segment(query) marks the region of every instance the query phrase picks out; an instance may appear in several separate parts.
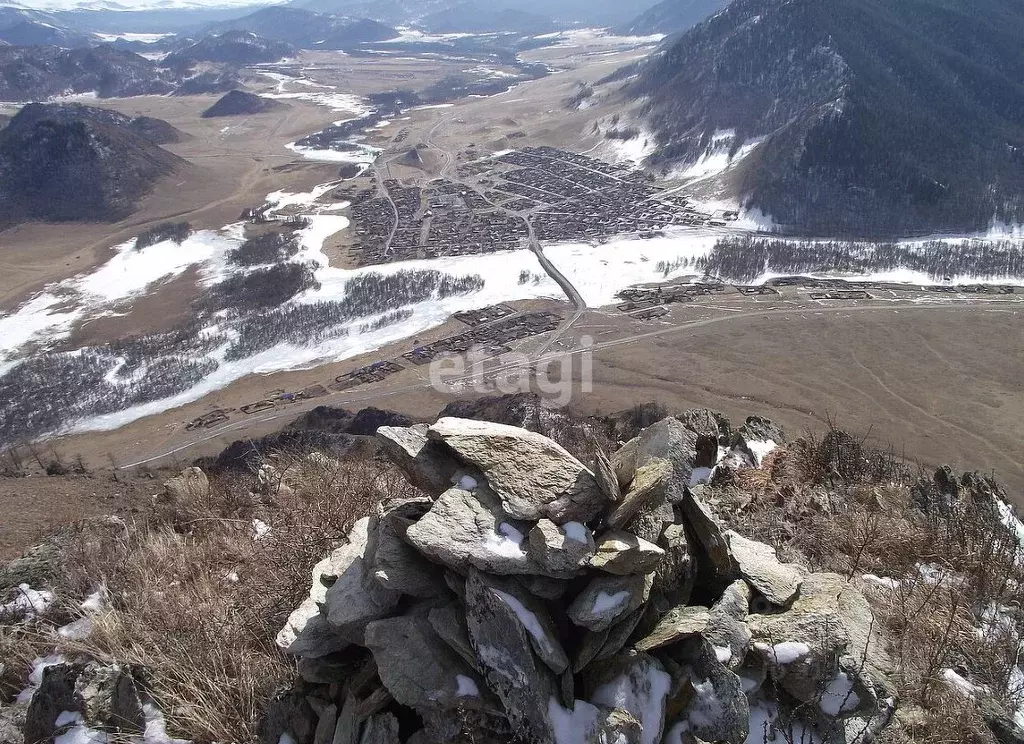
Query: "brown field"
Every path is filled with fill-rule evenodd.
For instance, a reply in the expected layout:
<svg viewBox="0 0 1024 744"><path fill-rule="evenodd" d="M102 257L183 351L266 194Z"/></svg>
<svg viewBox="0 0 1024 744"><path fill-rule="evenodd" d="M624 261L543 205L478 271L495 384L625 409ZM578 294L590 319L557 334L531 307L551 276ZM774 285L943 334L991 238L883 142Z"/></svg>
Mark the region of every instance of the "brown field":
<svg viewBox="0 0 1024 744"><path fill-rule="evenodd" d="M1024 386L1017 361L1024 356L1024 336L1020 325L1024 309L1020 304L807 306L794 308L768 304L756 308L739 302L679 308L664 322L640 324L610 311L588 311L572 333L592 335L596 341L593 393L573 395L573 407L584 413L608 413L626 409L639 402L658 401L673 409L710 406L739 421L750 415L766 415L782 424L791 437L827 427L829 420L926 467L947 463L955 468L994 473L1023 506L1024 470L1019 444L1024 436ZM380 359L395 358L415 344L408 342L366 357L306 371L247 378L200 402L134 423L116 432L82 435L57 442L62 453L83 453L88 461L103 464L115 452L119 464L183 462L219 451L237 439L265 435L280 429L302 411L321 404L357 410L370 405L428 418L452 400L476 394L464 386L447 392L431 389L426 369L411 367L385 382L248 417L236 414L227 425L207 432L184 432L184 423L215 408L236 408L259 399L274 389L298 390ZM426 342L449 334L460 326L454 322L415 342ZM533 352L546 343L544 337L522 344L522 351ZM569 336L558 345L579 349Z"/></svg>

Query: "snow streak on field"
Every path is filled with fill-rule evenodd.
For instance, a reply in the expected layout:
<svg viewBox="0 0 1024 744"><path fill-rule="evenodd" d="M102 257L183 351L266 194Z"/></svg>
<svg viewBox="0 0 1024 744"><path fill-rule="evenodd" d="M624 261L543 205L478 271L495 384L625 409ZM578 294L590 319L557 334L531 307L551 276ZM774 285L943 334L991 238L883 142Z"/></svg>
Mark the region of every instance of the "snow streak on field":
<svg viewBox="0 0 1024 744"><path fill-rule="evenodd" d="M544 252L577 289L590 307L601 307L616 303L618 293L631 286L666 281L694 273L692 266L697 260L708 255L722 233L705 230L680 230L667 233L665 237L646 239L623 239L596 246L585 244L567 244L547 247Z"/></svg>
<svg viewBox="0 0 1024 744"><path fill-rule="evenodd" d="M225 274L226 254L240 243L240 226L229 226L219 233L204 231L193 234L179 246L170 242L159 243L137 251L134 239L116 247L114 257L89 274L83 274L52 285L34 297L12 314L0 317L0 375L14 366L23 347L32 342L47 347L68 337L75 325L84 320L117 315L119 306L144 295L157 285L180 275L192 266L202 266L203 282L212 283Z"/></svg>
<svg viewBox="0 0 1024 744"><path fill-rule="evenodd" d="M388 275L410 270L437 270L459 276L476 274L485 280L484 290L469 295L435 299L402 307L413 314L398 324L367 332L360 329L379 319L381 315L363 317L344 327L348 334L305 346L283 343L240 361L226 361L224 347L212 355L220 366L198 385L170 399L133 407L117 413L85 419L74 425L73 432L114 430L142 418L198 400L250 375L309 369L371 353L388 345L409 339L444 324L455 313L509 301L562 296L558 287L550 278L535 285L518 286L520 271L529 271L536 275L544 272L532 252L524 250L509 253L427 261L402 262L348 271L327 266L325 256L316 274L322 285L319 290L311 290L294 299L296 305L343 299L345 283L350 279L370 273ZM328 221L348 221L341 217L318 217L304 233L302 258L320 258L321 236L333 234L338 223Z"/></svg>
<svg viewBox="0 0 1024 744"><path fill-rule="evenodd" d="M350 113L352 117L340 121L345 121L368 115L373 111L358 95L339 92L332 86L325 85L303 78L296 78L269 71L260 71L261 75L276 82L277 86L274 92L260 94L264 97L281 100L304 100L329 108L333 111Z"/></svg>

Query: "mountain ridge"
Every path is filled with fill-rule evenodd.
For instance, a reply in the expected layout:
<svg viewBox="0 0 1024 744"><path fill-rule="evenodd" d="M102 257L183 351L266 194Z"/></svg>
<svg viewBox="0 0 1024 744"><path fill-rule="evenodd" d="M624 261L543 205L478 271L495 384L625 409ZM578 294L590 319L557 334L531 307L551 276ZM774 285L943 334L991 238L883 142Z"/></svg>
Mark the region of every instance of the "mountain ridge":
<svg viewBox="0 0 1024 744"><path fill-rule="evenodd" d="M1024 85L1024 61L1016 42L1024 32L1024 10L1002 0L983 0L981 9L957 0L831 0L823 3L806 0L739 0L642 64L629 89L633 98L645 100L640 111L657 136L660 148L651 164L698 163L727 137L730 155L745 145L757 147L734 175L745 206L772 215L776 222L805 231L906 234L934 231L984 231L994 220L1012 223L1024 221Z"/></svg>
<svg viewBox="0 0 1024 744"><path fill-rule="evenodd" d="M621 35L634 36L644 36L658 34L672 35L689 29L727 6L730 0L665 0L648 9L626 24L619 26L615 31Z"/></svg>

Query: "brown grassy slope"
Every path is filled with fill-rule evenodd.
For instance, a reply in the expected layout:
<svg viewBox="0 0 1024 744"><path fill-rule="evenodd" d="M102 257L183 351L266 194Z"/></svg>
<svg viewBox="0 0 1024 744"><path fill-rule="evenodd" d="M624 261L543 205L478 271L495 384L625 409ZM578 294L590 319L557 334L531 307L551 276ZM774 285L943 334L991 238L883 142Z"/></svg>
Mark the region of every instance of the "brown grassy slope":
<svg viewBox="0 0 1024 744"><path fill-rule="evenodd" d="M255 740L270 697L295 678L294 664L279 653L272 640L290 611L307 595L310 568L340 543L350 526L378 501L412 492L391 466L365 454L341 461L294 451L264 457L278 475L268 480L232 472L213 477L211 497L159 504L124 530L102 535L84 529L73 535L65 551L66 572L55 589L64 597L84 597L104 582L112 607L97 618L94 635L80 643L60 642L46 626L16 629L0 627L0 653L11 662L0 679L0 700L7 700L23 686L27 661L54 649L149 667L154 695L167 715L171 734L199 742ZM918 476L887 454L865 451L860 441L835 430L821 441L803 439L772 455L763 469L721 473L703 495L733 527L779 548L784 558L802 561L815 570L837 571L864 588L888 640L902 702L899 726L885 735L894 744L993 743L979 706L942 682L942 670L969 668L973 682L989 686L994 697L1008 703L1020 691L1006 690L1007 671L1016 658L1008 629L995 628L979 637L976 608L1013 604L1022 578L1005 531L982 505L991 495L978 480L949 511L922 512ZM550 433L583 457L600 443L578 427L555 427ZM624 433L662 413L652 408L638 408L623 420ZM891 589L864 584L866 573L893 579ZM918 566L934 566L940 580L926 581ZM271 530L256 540L253 519L263 520Z"/></svg>

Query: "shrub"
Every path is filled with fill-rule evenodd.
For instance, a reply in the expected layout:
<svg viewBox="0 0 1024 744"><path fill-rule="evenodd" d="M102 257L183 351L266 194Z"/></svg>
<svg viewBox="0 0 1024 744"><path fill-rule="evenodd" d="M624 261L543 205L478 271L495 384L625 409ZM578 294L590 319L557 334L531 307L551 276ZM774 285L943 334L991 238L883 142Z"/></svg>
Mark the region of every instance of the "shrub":
<svg viewBox="0 0 1024 744"><path fill-rule="evenodd" d="M295 256L299 248L297 239L293 235L289 235L279 232L270 232L246 240L239 248L231 252L228 258L229 262L241 266L251 266L275 264L289 259Z"/></svg>
<svg viewBox="0 0 1024 744"><path fill-rule="evenodd" d="M179 223L165 223L152 228L142 233L136 238L135 250L141 250L161 242L170 241L180 245L190 236L193 227L187 222Z"/></svg>

